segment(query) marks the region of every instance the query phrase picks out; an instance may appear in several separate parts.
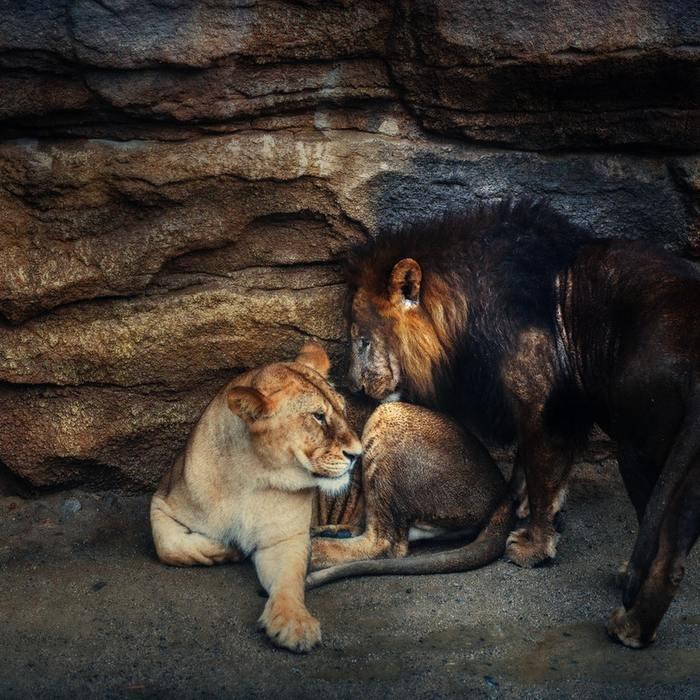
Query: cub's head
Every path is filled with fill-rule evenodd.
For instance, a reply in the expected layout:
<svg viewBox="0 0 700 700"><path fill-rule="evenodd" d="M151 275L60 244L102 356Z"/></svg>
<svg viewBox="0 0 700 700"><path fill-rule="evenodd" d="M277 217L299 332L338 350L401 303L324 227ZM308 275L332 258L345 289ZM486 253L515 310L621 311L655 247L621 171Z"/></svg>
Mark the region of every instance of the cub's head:
<svg viewBox="0 0 700 700"><path fill-rule="evenodd" d="M271 483L288 490L317 486L329 494L337 493L348 486L352 468L362 452L361 442L346 421L344 399L325 381L331 364L327 355L319 344L311 342L303 346L295 361L268 365L243 376L240 384L230 388L227 395L228 407L247 424L251 446L266 469L266 476Z"/></svg>
<svg viewBox="0 0 700 700"><path fill-rule="evenodd" d="M421 266L413 258L404 258L384 270L367 268L361 270L356 276L350 316L351 348L348 380L351 391L363 391L372 398L382 401L396 400L406 392L419 400L430 401L435 397L435 372L446 360L461 314L456 302L454 291L439 277L432 275L426 280Z"/></svg>

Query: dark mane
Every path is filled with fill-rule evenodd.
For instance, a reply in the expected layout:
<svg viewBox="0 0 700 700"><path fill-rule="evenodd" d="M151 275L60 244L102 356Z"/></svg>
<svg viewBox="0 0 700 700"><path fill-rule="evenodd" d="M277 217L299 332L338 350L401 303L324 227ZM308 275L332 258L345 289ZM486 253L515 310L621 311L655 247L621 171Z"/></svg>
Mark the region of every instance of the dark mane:
<svg viewBox="0 0 700 700"><path fill-rule="evenodd" d="M480 205L466 212L450 212L440 219L420 221L382 233L370 242L352 251L348 268L348 281L352 294L362 287L375 299L386 298L392 269L399 260L409 258L416 260L422 269L421 303L425 312L431 317L442 345L440 360L431 362L432 389L429 393L408 391L410 400L426 403L454 414L476 412L468 418L487 436L507 441L513 438L512 416L501 381L494 381L504 356L513 350L512 343L519 329L534 327L554 332L554 280L559 273L568 268L581 246L592 240L591 236L540 200L507 200L499 203ZM481 397L475 405L464 392L466 387L469 393ZM448 325L449 331L440 333Z"/></svg>
<svg viewBox="0 0 700 700"><path fill-rule="evenodd" d="M538 258L542 248L550 248L550 254L546 255L548 266L561 268L565 262L552 259L552 252L556 258L568 258L567 251L589 238L588 234L554 210L543 200L522 199L518 200L507 199L496 203L481 203L466 211L451 210L439 218L420 220L380 232L375 238L355 248L350 252L347 269L347 280L351 290L366 287L377 293L383 292L390 273L397 260L408 257L416 259L426 273L448 274L455 273L455 263L460 262L466 247L473 243L487 245L505 237L510 240L527 235L530 249L536 239L538 251L531 251L533 259L522 261L542 266L542 261Z"/></svg>

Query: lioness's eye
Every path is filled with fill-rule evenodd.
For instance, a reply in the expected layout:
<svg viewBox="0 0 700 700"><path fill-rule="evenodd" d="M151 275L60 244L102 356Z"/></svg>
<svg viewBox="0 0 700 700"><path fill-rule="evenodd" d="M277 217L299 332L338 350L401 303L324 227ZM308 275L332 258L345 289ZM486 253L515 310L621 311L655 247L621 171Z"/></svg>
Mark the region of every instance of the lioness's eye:
<svg viewBox="0 0 700 700"><path fill-rule="evenodd" d="M312 414L314 419L320 424L323 425L327 424L326 423L326 417L324 413L322 412L316 412Z"/></svg>

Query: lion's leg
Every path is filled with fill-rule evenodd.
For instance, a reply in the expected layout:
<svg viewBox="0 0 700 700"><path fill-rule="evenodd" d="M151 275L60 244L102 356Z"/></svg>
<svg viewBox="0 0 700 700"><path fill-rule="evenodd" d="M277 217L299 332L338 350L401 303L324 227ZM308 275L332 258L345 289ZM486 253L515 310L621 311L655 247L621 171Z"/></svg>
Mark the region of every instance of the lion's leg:
<svg viewBox="0 0 700 700"><path fill-rule="evenodd" d="M657 477L663 463L663 459L655 459L644 453L636 442L618 444L618 464L625 488L636 512L638 523L641 524L647 504ZM617 586L623 588L630 559L626 559L615 572L615 581Z"/></svg>
<svg viewBox="0 0 700 700"><path fill-rule="evenodd" d="M520 566L530 567L555 557L558 537L555 526L555 517L562 507L566 493L566 482L571 466L571 456L565 444L535 425L529 424L521 433L516 460L526 473L530 520L528 526L512 532L507 541L506 557Z"/></svg>
<svg viewBox="0 0 700 700"><path fill-rule="evenodd" d="M388 453L381 439L373 439L366 430L362 440L365 447L362 466L363 490L365 505L365 529L361 535L345 539L322 537L315 537L312 541L311 569L315 570L350 561L362 560L393 556L405 556L408 551L408 528L400 531L395 522L396 513L402 509L395 502L398 493L392 480L396 469L395 456Z"/></svg>
<svg viewBox="0 0 700 700"><path fill-rule="evenodd" d="M646 507L657 477L663 465L663 459L654 460L637 449L635 445L620 444L618 448L618 464L625 488L636 512L638 523L642 521Z"/></svg>
<svg viewBox="0 0 700 700"><path fill-rule="evenodd" d="M529 522L527 527L512 532L507 540L506 555L511 561L521 566L533 566L555 556L558 537L555 526L555 517L562 507L566 492L565 488L572 462L571 445L573 437L584 438L590 426L587 417L575 415L565 429L566 434L558 434L559 429L551 421L552 412L568 412L571 408L561 397L556 398L556 379L559 370L556 350L552 338L547 332L532 329L522 333L515 353L504 361L503 370L504 382L512 397L516 414L518 447L514 472L517 477L522 469L526 477L529 512Z"/></svg>
<svg viewBox="0 0 700 700"><path fill-rule="evenodd" d="M170 509L157 495L152 501L150 517L154 543L158 557L163 563L176 566L211 565L226 562L236 562L244 559L244 555L236 548L217 541L191 530L179 522L169 513Z"/></svg>
<svg viewBox="0 0 700 700"><path fill-rule="evenodd" d="M673 500L668 506L661 531L656 554L643 580L633 601L625 600L625 606L614 610L608 622L608 634L627 646L638 648L645 646L655 639L658 626L677 592L684 575L686 558L700 534L700 464L692 470L680 485Z"/></svg>
<svg viewBox="0 0 700 700"><path fill-rule="evenodd" d="M687 476L689 472L697 471L700 460L700 432L697 427L700 423L700 394L690 401L683 422L670 442L672 443L646 505L628 568L624 590L623 601L627 606L636 595L644 575L650 568L657 549L662 527L671 510L671 506L677 494L681 492L681 484L687 483Z"/></svg>
<svg viewBox="0 0 700 700"><path fill-rule="evenodd" d="M686 557L700 534L700 449L697 445L697 438L694 433L688 436L688 441L680 440L669 455L669 459L657 481L640 525L639 534L624 578L623 591L623 607L613 611L608 624L608 633L627 646L642 647L654 640L656 629L676 593L684 574ZM649 534L661 510L663 514L657 538ZM661 489L672 494L669 498L658 496ZM689 454L692 455L689 469L687 463Z"/></svg>
<svg viewBox="0 0 700 700"><path fill-rule="evenodd" d="M378 498L377 463L370 454L363 463L364 473L363 477L365 505L365 528L361 535L346 538L316 536L312 540L311 570L326 568L340 563L357 560L374 559L386 556L405 556L408 550L407 532L402 539L397 534L388 513L390 502L385 499Z"/></svg>
<svg viewBox="0 0 700 700"><path fill-rule="evenodd" d="M516 494L518 504L516 514L518 518L522 519L528 517L530 512L527 491L527 486L524 466L521 461L516 459L511 476L510 485L512 492Z"/></svg>
<svg viewBox="0 0 700 700"><path fill-rule="evenodd" d="M379 558L389 556L405 556L408 551L408 540L382 536L373 527L369 527L362 535L346 539L324 538L313 538L312 544L311 571L330 567L344 562Z"/></svg>
<svg viewBox="0 0 700 700"><path fill-rule="evenodd" d="M270 547L259 549L254 553L253 558L260 583L268 593L269 597L258 623L274 644L298 652L307 652L321 641L320 623L306 609L304 601L304 590L309 554L309 536L307 532Z"/></svg>
<svg viewBox="0 0 700 700"><path fill-rule="evenodd" d="M320 532L322 528L326 528L325 532L331 533L335 527L339 533L344 529L359 533L364 529L364 499L362 489L362 461L354 468L350 485L346 492L332 496L319 492L317 496L317 505L314 525L318 526Z"/></svg>

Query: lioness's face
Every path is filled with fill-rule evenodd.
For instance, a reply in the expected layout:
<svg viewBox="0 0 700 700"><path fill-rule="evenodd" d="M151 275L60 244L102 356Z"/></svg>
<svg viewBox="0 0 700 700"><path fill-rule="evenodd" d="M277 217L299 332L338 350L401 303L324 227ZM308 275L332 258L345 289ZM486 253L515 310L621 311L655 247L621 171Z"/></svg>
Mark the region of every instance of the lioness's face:
<svg viewBox="0 0 700 700"><path fill-rule="evenodd" d="M272 364L253 374L250 387L234 387L229 394L229 406L248 423L252 443L261 461L274 471L287 470L290 488L317 486L329 493L338 493L348 486L352 468L362 452L361 442L346 421L344 400L325 380L330 365L327 356L319 345L308 343L294 362ZM276 482L284 478L284 474L276 474Z"/></svg>
<svg viewBox="0 0 700 700"><path fill-rule="evenodd" d="M392 347L393 330L391 317L381 314L364 290L358 290L353 299L351 317L351 345L348 378L350 390L356 392L362 391L378 401L397 400L400 396L401 371L397 354Z"/></svg>

